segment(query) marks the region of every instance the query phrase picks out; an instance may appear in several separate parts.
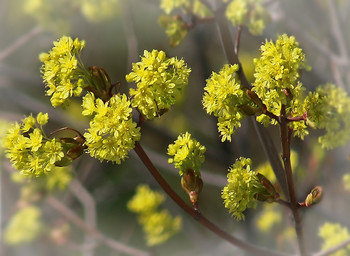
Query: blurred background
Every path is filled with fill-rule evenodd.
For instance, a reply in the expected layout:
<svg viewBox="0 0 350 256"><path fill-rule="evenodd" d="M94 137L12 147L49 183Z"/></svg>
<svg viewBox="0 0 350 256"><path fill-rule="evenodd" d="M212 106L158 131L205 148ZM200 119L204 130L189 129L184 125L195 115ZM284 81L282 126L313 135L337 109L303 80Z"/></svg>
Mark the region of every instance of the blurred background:
<svg viewBox="0 0 350 256"><path fill-rule="evenodd" d="M129 88L124 76L131 71L131 63L138 61L144 50L164 50L168 56L182 57L192 70L184 96L172 110L156 120L146 122L142 129L141 143L152 160L173 188L188 202L187 195L181 190L179 173L167 161L167 147L182 133L188 131L207 148L206 161L203 166L204 187L200 197L201 212L223 229L248 242L277 250L294 252L296 240L290 214L285 208L279 205L268 208L259 203L257 208L245 211L246 220L238 222L230 216L221 199L221 190L226 184L227 170L239 156L251 157L255 167L265 163L266 158L251 123L245 121L233 137L231 143L221 143L217 129L215 117L206 115L201 102L204 91L205 81L213 71L218 72L226 62L215 23L200 24L190 31L178 47L171 47L164 30L158 23L158 17L164 13L158 0L74 0L0 0L0 116L2 137L9 122L20 121L26 115L47 112L50 117L50 125L46 128L54 130L68 125L82 132L88 127L89 120L81 115L81 102L76 98L68 109L53 108L44 90L45 86L41 78L38 55L51 49L53 42L65 34L86 41L86 46L82 52L82 58L86 66L99 66L105 69L113 82L121 82L123 92ZM75 161L71 171L73 178L67 188L51 192L24 190L29 184L16 182L11 165L3 155L0 160L1 194L1 209L0 255L52 255L139 255L124 252L119 248L124 245L156 255L247 255L242 251L222 240L204 228L184 212L168 197L162 207L168 209L172 215L182 217L182 230L163 244L148 248L136 215L128 211L126 206L139 184L147 184L153 189L161 191L160 187L139 160L134 152L130 152L129 159L120 165L97 161L86 154ZM253 58L259 57L259 48L266 39L275 39L282 34L294 35L305 53L312 70L302 72L302 81L307 90L313 90L320 84L333 83L350 93L350 32L350 0L313 0L307 1L267 0L262 2L270 17L262 36L253 36L243 28L239 56L247 76L253 82ZM315 252L321 249L322 240L318 236L319 227L326 222L338 223L344 227L350 228L349 211L349 193L342 177L349 172L349 145L329 151L321 149L316 139L323 131L310 130L310 135L303 140L294 139L291 145L297 157L295 175L298 198L301 202L315 185L323 185L324 197L318 205L302 211L305 237L309 250ZM25 193L29 193L30 203L41 209L41 233L33 241L15 244L4 242L4 233L11 219L22 206ZM268 131L279 149L278 128L270 127ZM85 222L100 235L99 239L87 233ZM237 30L232 27L232 36ZM263 226L270 221L272 225Z"/></svg>

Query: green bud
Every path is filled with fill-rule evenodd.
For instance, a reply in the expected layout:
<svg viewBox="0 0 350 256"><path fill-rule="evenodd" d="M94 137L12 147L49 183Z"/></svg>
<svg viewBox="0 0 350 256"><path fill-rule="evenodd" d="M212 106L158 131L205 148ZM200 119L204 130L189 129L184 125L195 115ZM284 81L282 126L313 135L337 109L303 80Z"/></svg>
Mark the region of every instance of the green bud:
<svg viewBox="0 0 350 256"><path fill-rule="evenodd" d="M305 206L308 207L319 202L321 200L323 192L323 190L321 186L316 186L316 187L311 190L311 191L307 196L304 203L305 203Z"/></svg>

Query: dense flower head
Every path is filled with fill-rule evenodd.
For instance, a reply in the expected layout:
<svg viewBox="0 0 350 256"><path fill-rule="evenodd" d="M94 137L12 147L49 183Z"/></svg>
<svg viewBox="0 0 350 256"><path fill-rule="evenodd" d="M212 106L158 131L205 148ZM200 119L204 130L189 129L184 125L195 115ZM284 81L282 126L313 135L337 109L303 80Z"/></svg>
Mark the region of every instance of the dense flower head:
<svg viewBox="0 0 350 256"><path fill-rule="evenodd" d="M272 228L274 226L282 222L282 212L277 209L277 205L275 204L264 204L263 209L263 210L259 216L256 223L258 228L263 232L265 233L269 232Z"/></svg>
<svg viewBox="0 0 350 256"><path fill-rule="evenodd" d="M257 188L260 188L262 186L258 180L256 176L256 172L251 169L252 160L248 158L240 157L230 168L227 176L228 184L223 188L222 193L222 197L224 200L225 207L228 208L230 213L238 220L244 219L243 211L247 208L252 208L256 207L257 201L255 198L255 194L257 193Z"/></svg>
<svg viewBox="0 0 350 256"><path fill-rule="evenodd" d="M4 233L4 240L6 243L15 245L17 244L30 242L37 238L37 237L43 229L43 225L40 220L41 214L41 210L34 206L27 206L27 207L19 209L11 218L6 227Z"/></svg>
<svg viewBox="0 0 350 256"><path fill-rule="evenodd" d="M158 22L164 29L165 27L165 31L170 40L170 45L174 47L179 45L183 40L187 34L188 31L186 23L178 16L175 16L163 15L159 17Z"/></svg>
<svg viewBox="0 0 350 256"><path fill-rule="evenodd" d="M148 185L142 184L136 188L136 192L132 199L128 202L127 206L130 211L137 213L143 213L152 212L156 210L165 200L164 194L151 190Z"/></svg>
<svg viewBox="0 0 350 256"><path fill-rule="evenodd" d="M168 210L158 210L159 206L164 202L165 198L163 194L154 191L150 189L148 185L141 184L136 188L136 193L128 203L127 206L129 210L138 214L138 219L143 228L143 230L146 236L146 241L148 246L153 246L164 242L180 230L182 221L180 216L172 217Z"/></svg>
<svg viewBox="0 0 350 256"><path fill-rule="evenodd" d="M319 140L323 148L331 149L335 147L344 145L350 140L350 98L344 90L332 84L326 84L318 87L315 92L310 92L306 98L304 104L305 111L307 111L308 122L317 129L325 129L326 134L320 137Z"/></svg>
<svg viewBox="0 0 350 256"><path fill-rule="evenodd" d="M181 95L185 87L188 83L188 77L191 70L187 67L185 62L174 57L168 59L163 51L153 50L152 52L144 51L144 56L142 57L140 62L133 63L132 72L125 76L128 82L135 82L137 85L137 89L130 88L130 93L132 106L137 108L140 112L149 119L151 119L160 115L169 109L176 101L177 97Z"/></svg>
<svg viewBox="0 0 350 256"><path fill-rule="evenodd" d="M86 18L88 20L92 22L98 22L106 20L112 18L118 13L119 9L119 0L101 0L97 1L93 0L83 0L79 5L81 9L81 11Z"/></svg>
<svg viewBox="0 0 350 256"><path fill-rule="evenodd" d="M42 76L48 88L47 95L51 97L51 104L55 107L68 104L68 99L73 96L80 96L82 89L88 85L89 73L84 67L80 59L80 53L85 45L85 41L81 41L78 39L73 40L73 39L67 36L62 36L59 40L54 42L54 47L47 53L41 53L39 57L43 64L41 68Z"/></svg>
<svg viewBox="0 0 350 256"><path fill-rule="evenodd" d="M93 115L90 126L84 136L86 140L85 144L90 155L102 161L105 160L115 162L119 164L128 156L128 151L135 147L135 142L139 140L141 135L140 130L136 123L132 120L130 102L125 94L121 95L117 94L112 97L106 103L99 98L96 99L93 93L88 93L84 96L82 105L84 109L83 111L83 115Z"/></svg>
<svg viewBox="0 0 350 256"><path fill-rule="evenodd" d="M254 35L261 35L265 26L267 18L267 12L263 7L260 0L232 0L228 5L226 11L226 17L231 21L234 26L240 25L244 25L248 27L249 31Z"/></svg>
<svg viewBox="0 0 350 256"><path fill-rule="evenodd" d="M64 156L63 147L59 140L55 139L56 138L50 139L43 133L43 127L48 121L48 114L39 113L36 118L31 115L24 119L21 124L17 123L13 124L11 128L10 128L4 141L4 145L6 152L6 156L8 157L15 168L25 175L34 176L39 176L51 171L55 167L55 163L61 160Z"/></svg>
<svg viewBox="0 0 350 256"><path fill-rule="evenodd" d="M203 105L208 114L214 114L218 119L218 129L222 137L222 141L228 140L231 141L231 136L235 131L235 129L241 126L241 122L245 116L244 112L242 111L241 106L246 105L252 105L252 102L241 87L241 83L237 76L237 72L240 66L227 64L217 73L213 72L209 79L206 80L206 87L204 88L205 92L203 98Z"/></svg>
<svg viewBox="0 0 350 256"><path fill-rule="evenodd" d="M258 59L254 59L255 69L255 81L253 85L253 89L266 106L267 110L278 116L280 115L281 108L282 104L286 106L287 115L297 111L297 106L300 105L300 99L302 96L304 90L299 80L300 76L298 71L302 68L308 68L302 49L298 47L298 43L293 36L289 37L285 34L279 36L275 43L271 41L266 41L266 43L261 46L261 57ZM258 116L258 121L263 122L265 125L269 123L269 118L264 115Z"/></svg>
<svg viewBox="0 0 350 256"><path fill-rule="evenodd" d="M204 154L206 150L205 146L201 145L199 142L192 138L191 133L185 132L187 133L179 135L176 141L168 146L168 155L174 156L167 161L170 163L174 163L175 167L179 169L181 177L188 168L194 170L196 175L200 175L199 170L205 159Z"/></svg>
<svg viewBox="0 0 350 256"><path fill-rule="evenodd" d="M200 17L205 17L211 14L211 12L202 2L201 4L201 0L161 0L161 4L160 5L161 9L163 9L166 14L170 14L172 12L176 9L180 8L186 11L191 10L191 14L192 13Z"/></svg>
<svg viewBox="0 0 350 256"><path fill-rule="evenodd" d="M350 236L349 232L347 228L342 226L338 223L331 223L327 222L319 228L319 232L318 233L319 237L321 237L323 241L322 244L322 250L325 250L332 247L337 245L346 240L350 238ZM350 251L350 246L348 246L330 255L335 256L344 256L349 255Z"/></svg>
<svg viewBox="0 0 350 256"><path fill-rule="evenodd" d="M180 231L182 224L182 220L180 216L172 217L168 210L164 209L162 210L153 212L148 215L144 215L139 218L139 220L143 227L143 229L146 235L146 241L148 246L154 246L162 243L166 241L175 234Z"/></svg>

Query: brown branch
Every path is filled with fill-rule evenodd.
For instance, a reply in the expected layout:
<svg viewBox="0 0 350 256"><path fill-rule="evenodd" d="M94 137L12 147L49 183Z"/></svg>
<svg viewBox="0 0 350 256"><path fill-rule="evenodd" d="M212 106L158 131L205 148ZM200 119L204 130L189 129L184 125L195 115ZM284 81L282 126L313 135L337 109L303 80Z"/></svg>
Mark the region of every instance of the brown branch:
<svg viewBox="0 0 350 256"><path fill-rule="evenodd" d="M140 142L136 142L134 150L149 171L163 189L174 201L178 205L187 213L195 219L204 226L220 237L224 239L230 243L248 252L253 253L260 256L275 256L290 255L283 253L275 252L265 249L246 243L227 233L218 227L202 215L200 212L195 210L189 205L171 188L167 182L161 175L155 167L139 143Z"/></svg>
<svg viewBox="0 0 350 256"><path fill-rule="evenodd" d="M293 176L290 156L291 152L291 140L292 130L289 129L285 111L285 107L286 106L282 105L281 114L280 128L282 147L282 159L284 166L286 176L286 180L290 202L290 206L294 219L296 233L299 247L300 255L302 256L306 255L306 249L303 236L302 221L299 209L299 204L297 200Z"/></svg>
<svg viewBox="0 0 350 256"><path fill-rule="evenodd" d="M136 249L132 247L126 245L118 241L112 239L106 236L85 222L70 209L61 202L52 196L47 197L47 202L54 208L77 226L90 234L103 243L116 251L124 253L129 255L136 256L150 256L150 253Z"/></svg>

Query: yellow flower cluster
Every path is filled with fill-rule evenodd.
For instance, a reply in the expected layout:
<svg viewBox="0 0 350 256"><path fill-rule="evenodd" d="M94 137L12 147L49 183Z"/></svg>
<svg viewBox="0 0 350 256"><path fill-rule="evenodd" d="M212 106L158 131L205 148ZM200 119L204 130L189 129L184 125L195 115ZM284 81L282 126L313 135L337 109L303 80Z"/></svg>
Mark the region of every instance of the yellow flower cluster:
<svg viewBox="0 0 350 256"><path fill-rule="evenodd" d="M8 133L4 141L4 146L6 151L6 155L10 160L15 168L25 175L34 176L39 176L50 171L55 167L55 163L61 160L64 156L62 144L54 138L50 140L43 132L43 127L48 121L48 114L44 114L40 112L35 119L32 115L25 118L21 124L15 123L8 131Z"/></svg>
<svg viewBox="0 0 350 256"><path fill-rule="evenodd" d="M244 219L243 211L244 211L248 208L255 208L257 203L255 196L258 190L262 186L256 176L256 172L251 169L251 165L252 161L248 158L241 157L235 161L235 162L230 168L227 176L228 180L228 184L223 188L222 193L222 197L224 200L225 207L228 208L230 213L238 220Z"/></svg>
<svg viewBox="0 0 350 256"><path fill-rule="evenodd" d="M141 62L133 63L132 72L125 76L128 82L136 82L137 86L137 89L130 88L130 93L132 106L137 108L143 115L149 119L152 119L160 115L169 110L172 105L176 102L177 97L181 95L185 87L188 83L188 77L191 70L186 66L185 62L174 57L168 59L163 51L153 50L152 52L144 51L144 55L141 59Z"/></svg>
<svg viewBox="0 0 350 256"><path fill-rule="evenodd" d="M236 128L241 127L241 122L246 115L245 115L240 106L254 105L250 99L242 89L240 81L238 78L237 72L239 68L237 64L231 65L226 64L218 73L213 72L210 78L206 80L207 83L204 89L205 91L203 98L203 105L208 114L214 114L214 116L218 117L218 129L222 137L222 141L228 140L231 141L231 135L234 134Z"/></svg>
<svg viewBox="0 0 350 256"><path fill-rule="evenodd" d="M138 219L143 228L146 235L146 241L149 246L153 246L162 243L166 241L172 236L178 232L181 228L181 217L179 216L173 218L167 210L163 210L159 211L158 208L164 201L165 199L164 195L157 192L153 191L146 185L139 185L136 190L136 193L130 201L129 201L127 206L129 210L138 214Z"/></svg>
<svg viewBox="0 0 350 256"><path fill-rule="evenodd" d="M199 170L205 159L204 154L206 150L205 146L201 145L199 142L192 138L190 133L186 132L187 133L179 135L176 141L168 146L168 155L173 156L173 158L169 158L168 163L174 163L175 167L179 169L180 175L181 177L186 170L190 169L194 170L196 175L200 176Z"/></svg>
<svg viewBox="0 0 350 256"><path fill-rule="evenodd" d="M326 84L318 87L315 92L310 92L306 98L304 104L305 111L307 111L309 123L316 128L326 130L326 134L320 137L319 136L319 141L323 148L332 149L336 147L345 145L350 140L350 99L347 94L343 89L339 88L332 84Z"/></svg>
<svg viewBox="0 0 350 256"><path fill-rule="evenodd" d="M73 41L70 37L64 36L54 43L54 47L47 53L42 53L39 57L43 64L41 70L43 79L48 88L47 95L51 96L51 104L55 107L68 104L68 99L73 96L80 96L84 87L88 85L90 75L89 71L85 69L83 64L80 59L80 53L85 45L85 41L80 41L76 39Z"/></svg>
<svg viewBox="0 0 350 256"><path fill-rule="evenodd" d="M322 249L325 250L334 246L335 246L348 239L350 236L349 232L347 228L342 226L338 223L331 223L327 222L319 228L318 236L322 238L323 242L322 245ZM348 246L330 255L333 256L345 256L349 255L350 251L350 246Z"/></svg>
<svg viewBox="0 0 350 256"><path fill-rule="evenodd" d="M260 0L232 0L229 4L226 9L226 17L231 21L234 26L240 25L244 25L248 27L249 31L254 35L261 35L265 26L268 15L266 11L263 7Z"/></svg>
<svg viewBox="0 0 350 256"><path fill-rule="evenodd" d="M17 211L11 218L5 229L4 236L4 240L9 244L17 244L21 243L30 242L34 240L40 233L42 231L43 225L40 221L41 213L40 209L34 206L28 206Z"/></svg>
<svg viewBox="0 0 350 256"><path fill-rule="evenodd" d="M255 69L255 80L252 90L256 92L259 97L266 106L267 110L278 116L280 115L282 105L286 106L287 116L293 111L294 113L296 107L303 103L299 101L303 91L302 85L299 81L299 72L301 68L307 68L305 60L305 56L301 48L298 47L298 43L293 36L289 37L285 34L279 36L275 43L271 41L267 41L264 45L261 46L261 57L258 59L254 59ZM261 115L256 119L266 125L271 121L269 117L265 115ZM272 123L277 124L273 120Z"/></svg>
<svg viewBox="0 0 350 256"><path fill-rule="evenodd" d="M135 142L141 138L140 129L134 121L132 120L130 102L125 95L115 94L109 101L104 102L99 98L95 98L94 94L89 93L84 96L82 105L84 109L83 111L83 115L93 115L90 126L84 136L86 140L85 145L89 148L87 149L91 156L96 158L101 161L105 160L115 162L119 164L128 156L128 151L135 147Z"/></svg>

